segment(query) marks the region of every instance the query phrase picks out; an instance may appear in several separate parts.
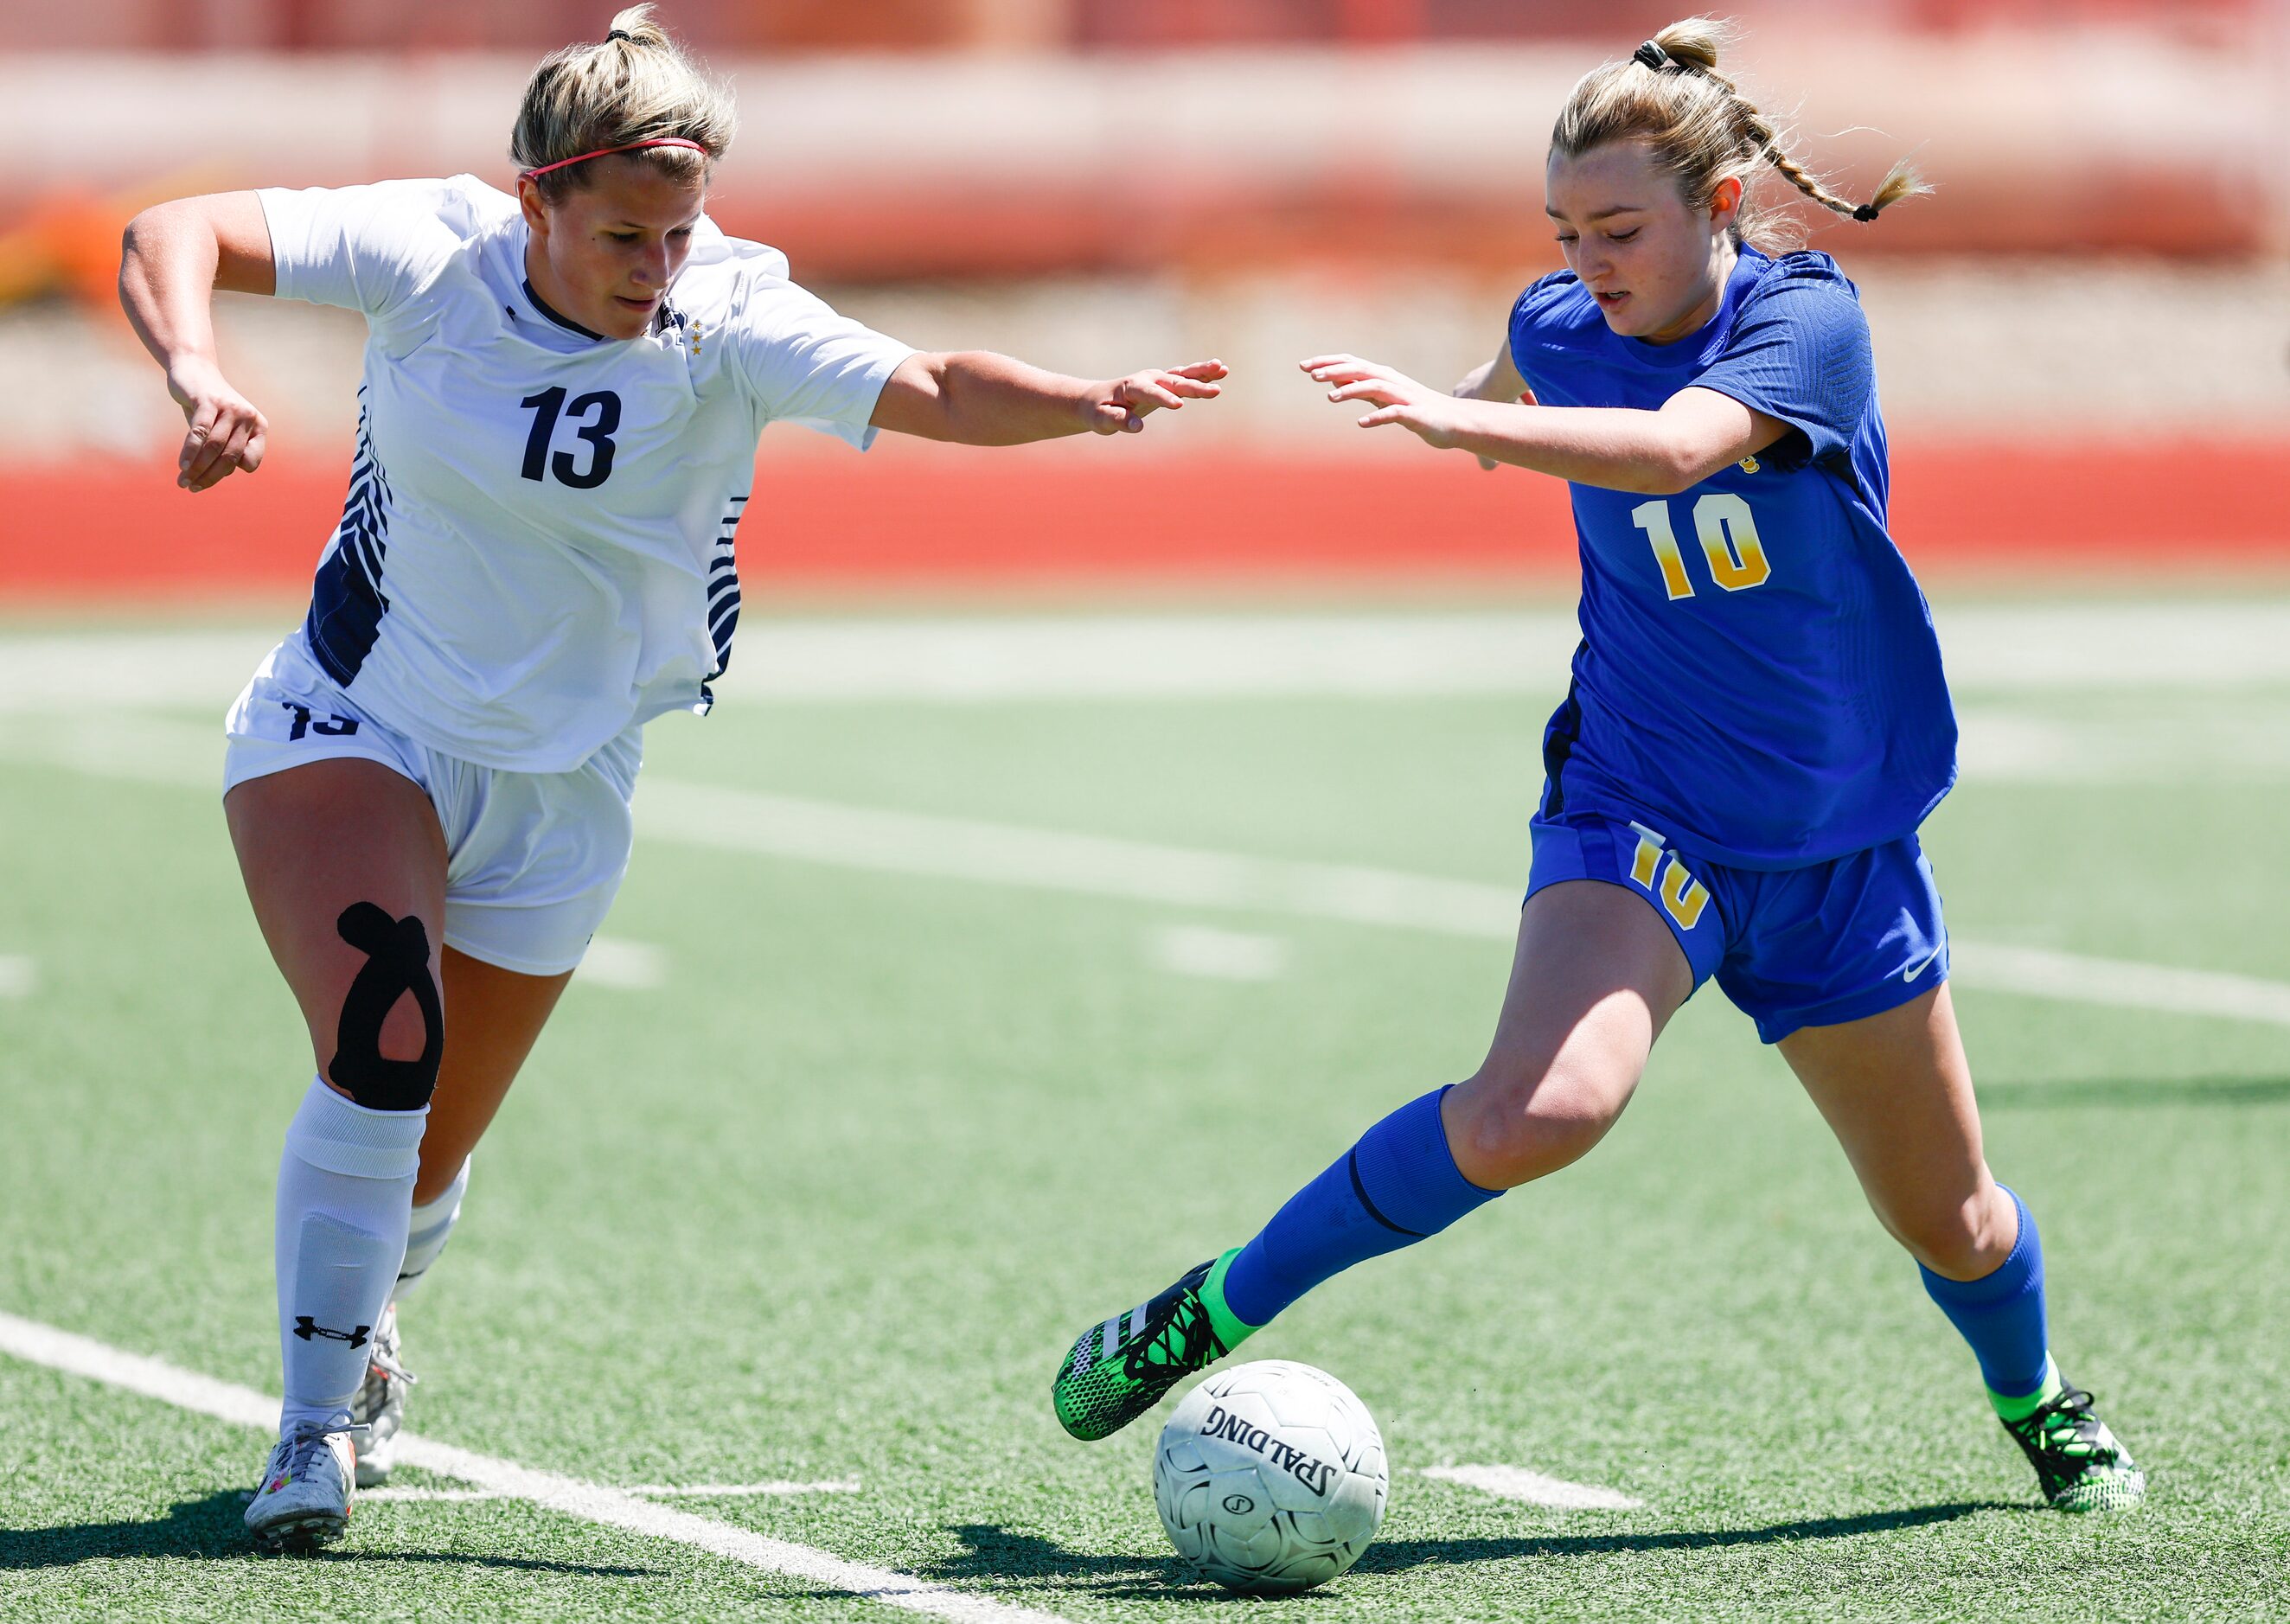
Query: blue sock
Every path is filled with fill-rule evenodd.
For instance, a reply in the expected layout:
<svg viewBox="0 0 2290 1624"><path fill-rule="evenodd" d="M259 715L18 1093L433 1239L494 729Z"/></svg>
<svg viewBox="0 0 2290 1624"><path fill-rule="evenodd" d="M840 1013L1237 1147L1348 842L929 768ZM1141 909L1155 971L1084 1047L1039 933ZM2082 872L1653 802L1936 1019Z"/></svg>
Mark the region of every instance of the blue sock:
<svg viewBox="0 0 2290 1624"><path fill-rule="evenodd" d="M1927 1292L1972 1347L1989 1390L2002 1397L2019 1397L2037 1392L2046 1380L2048 1363L2042 1252L2035 1221L2017 1195L2006 1188L2018 1212L2019 1228L2014 1247L2003 1263L1989 1275L1970 1282L1951 1281L1919 1266Z"/></svg>
<svg viewBox="0 0 2290 1624"><path fill-rule="evenodd" d="M1439 1110L1444 1087L1404 1106L1372 1127L1353 1148L1295 1195L1233 1260L1221 1280L1224 1304L1244 1323L1260 1328L1315 1286L1354 1264L1425 1239L1501 1193L1474 1185L1462 1176L1450 1150Z"/></svg>

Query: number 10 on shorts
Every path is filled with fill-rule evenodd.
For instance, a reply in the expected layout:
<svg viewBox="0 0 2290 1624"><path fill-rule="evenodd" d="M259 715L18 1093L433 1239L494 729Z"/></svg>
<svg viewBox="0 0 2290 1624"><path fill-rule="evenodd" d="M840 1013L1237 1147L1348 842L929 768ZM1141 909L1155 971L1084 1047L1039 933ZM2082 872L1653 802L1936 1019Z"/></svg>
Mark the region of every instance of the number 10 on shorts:
<svg viewBox="0 0 2290 1624"><path fill-rule="evenodd" d="M1686 871L1677 857L1668 851L1663 836L1634 821L1629 826L1639 836L1631 868L1630 879L1658 898L1660 904L1682 930L1692 931L1709 901L1709 892Z"/></svg>

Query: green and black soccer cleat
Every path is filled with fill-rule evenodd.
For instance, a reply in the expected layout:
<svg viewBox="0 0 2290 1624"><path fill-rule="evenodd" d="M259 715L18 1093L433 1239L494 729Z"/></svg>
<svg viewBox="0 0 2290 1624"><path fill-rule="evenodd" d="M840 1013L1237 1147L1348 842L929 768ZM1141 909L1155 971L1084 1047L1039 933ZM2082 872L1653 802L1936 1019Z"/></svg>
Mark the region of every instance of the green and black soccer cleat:
<svg viewBox="0 0 2290 1624"><path fill-rule="evenodd" d="M1223 1275L1238 1249L1195 1268L1148 1303L1087 1329L1075 1342L1053 1384L1054 1407L1063 1428L1077 1439L1094 1440L1109 1436L1152 1407L1184 1377L1206 1368L1255 1329L1235 1319L1221 1305L1221 1287Z"/></svg>
<svg viewBox="0 0 2290 1624"><path fill-rule="evenodd" d="M2054 1508L2076 1513L2112 1511L2136 1506L2145 1496L2145 1476L2094 1409L2093 1396L2061 1380L2057 1392L2026 1417L2002 1422L2034 1465L2044 1497Z"/></svg>

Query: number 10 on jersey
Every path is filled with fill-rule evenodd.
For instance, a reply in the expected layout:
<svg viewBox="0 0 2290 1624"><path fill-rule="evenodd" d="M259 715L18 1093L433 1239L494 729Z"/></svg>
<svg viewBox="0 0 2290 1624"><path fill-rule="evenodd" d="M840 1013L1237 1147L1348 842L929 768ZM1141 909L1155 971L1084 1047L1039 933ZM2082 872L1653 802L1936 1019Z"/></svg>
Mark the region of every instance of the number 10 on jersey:
<svg viewBox="0 0 2290 1624"><path fill-rule="evenodd" d="M1715 492L1703 494L1693 505L1692 520L1715 584L1729 592L1758 587L1772 573L1748 501L1736 493ZM1672 522L1668 500L1655 498L1630 510L1633 523L1646 532L1664 581L1669 598L1675 601L1695 594Z"/></svg>

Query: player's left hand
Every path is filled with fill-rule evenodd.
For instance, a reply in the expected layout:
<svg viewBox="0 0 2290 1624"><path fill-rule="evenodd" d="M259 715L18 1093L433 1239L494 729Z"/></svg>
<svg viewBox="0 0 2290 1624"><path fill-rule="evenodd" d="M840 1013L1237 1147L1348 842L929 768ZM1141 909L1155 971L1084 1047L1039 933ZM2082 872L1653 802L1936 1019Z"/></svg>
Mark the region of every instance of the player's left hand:
<svg viewBox="0 0 2290 1624"><path fill-rule="evenodd" d="M1222 361L1214 359L1169 369L1149 369L1096 387L1087 405L1089 428L1100 434L1141 431L1144 418L1156 410L1180 410L1185 399L1215 398L1221 392L1219 381L1229 373Z"/></svg>
<svg viewBox="0 0 2290 1624"><path fill-rule="evenodd" d="M1328 397L1333 402L1364 401L1376 408L1359 419L1359 426L1371 428L1396 422L1412 430L1430 445L1443 449L1453 448L1462 426L1464 407L1453 396L1422 384L1389 367L1346 354L1318 356L1300 363L1301 368L1317 382L1332 386Z"/></svg>

